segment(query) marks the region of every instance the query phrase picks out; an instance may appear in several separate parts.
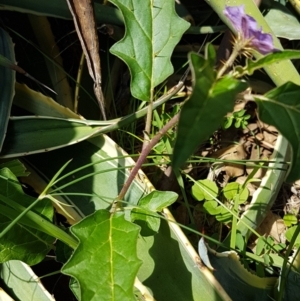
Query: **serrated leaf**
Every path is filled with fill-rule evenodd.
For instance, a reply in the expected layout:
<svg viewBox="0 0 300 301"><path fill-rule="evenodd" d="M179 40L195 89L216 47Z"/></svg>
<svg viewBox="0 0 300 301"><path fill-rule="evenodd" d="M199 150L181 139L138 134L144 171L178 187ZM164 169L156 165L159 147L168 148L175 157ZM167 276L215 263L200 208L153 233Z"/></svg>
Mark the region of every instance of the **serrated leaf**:
<svg viewBox="0 0 300 301"><path fill-rule="evenodd" d="M54 241L54 238L30 227L26 227L20 224L17 224L0 239L0 262L2 263L6 261L14 259L23 261L30 265L36 264L42 260L51 248ZM25 207L29 206L35 199L23 193L21 185L15 176L6 167L0 171L1 178L0 176L0 205L3 206L3 200L2 195L7 198L11 199ZM53 215L53 208L50 201L46 200L43 200L34 207L33 211L43 216L44 219L51 220ZM11 219L0 213L0 233L11 221Z"/></svg>
<svg viewBox="0 0 300 301"><path fill-rule="evenodd" d="M125 35L123 39L112 46L110 50L112 54L116 55L126 63L131 73L131 92L133 96L141 100L147 101L151 100L151 96L154 88L174 72L170 60L171 55L175 46L179 41L182 35L188 28L190 24L177 16L175 12L175 4L173 0L121 0L109 0L120 9L123 15L126 29Z"/></svg>
<svg viewBox="0 0 300 301"><path fill-rule="evenodd" d="M85 301L102 301L120 300L124 301L129 300L134 300L133 287L135 277L142 262L137 257L137 239L139 232L139 227L125 220L124 214L111 214L106 210L98 210L71 228L72 233L78 238L80 242L73 255L67 263L62 267L62 272L75 278L79 282L80 286L81 296L80 300Z"/></svg>
<svg viewBox="0 0 300 301"><path fill-rule="evenodd" d="M190 53L189 56L190 65L192 72L194 86L192 95L188 101L183 106L178 126L178 134L176 139L172 164L175 169L180 168L182 164L186 161L200 143L206 140L220 125L225 115L233 109L236 94L242 91L247 87L246 83L237 80L230 76L224 77L217 81L214 69L214 65L211 59L207 60L195 53Z"/></svg>
<svg viewBox="0 0 300 301"><path fill-rule="evenodd" d="M211 181L211 180L206 179L204 180L200 180L194 183L194 184L192 187L192 194L195 199L199 201L206 200L212 200L217 197L218 193L218 188L215 182Z"/></svg>
<svg viewBox="0 0 300 301"><path fill-rule="evenodd" d="M286 139L288 140L292 147L293 154L291 168L287 178L287 182L292 182L300 178L300 131L299 133L300 125L300 105L299 100L300 86L297 85L291 82L287 82L287 83L266 93L263 98L255 98L256 103L258 104L259 116L262 121L268 124L275 126Z"/></svg>

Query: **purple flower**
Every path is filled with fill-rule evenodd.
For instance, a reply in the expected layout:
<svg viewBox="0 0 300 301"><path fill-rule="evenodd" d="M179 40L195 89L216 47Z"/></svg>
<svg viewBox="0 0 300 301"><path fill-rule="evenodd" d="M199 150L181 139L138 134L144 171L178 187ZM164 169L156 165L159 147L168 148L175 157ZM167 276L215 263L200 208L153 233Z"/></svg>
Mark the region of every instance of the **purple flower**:
<svg viewBox="0 0 300 301"><path fill-rule="evenodd" d="M273 40L271 34L263 33L261 28L257 29L258 25L255 19L244 12L244 5L239 6L230 6L232 7L226 6L224 11L224 15L229 19L235 29L238 33L239 38L246 43L247 47L251 47L261 53L266 54L272 51L276 51L273 45Z"/></svg>

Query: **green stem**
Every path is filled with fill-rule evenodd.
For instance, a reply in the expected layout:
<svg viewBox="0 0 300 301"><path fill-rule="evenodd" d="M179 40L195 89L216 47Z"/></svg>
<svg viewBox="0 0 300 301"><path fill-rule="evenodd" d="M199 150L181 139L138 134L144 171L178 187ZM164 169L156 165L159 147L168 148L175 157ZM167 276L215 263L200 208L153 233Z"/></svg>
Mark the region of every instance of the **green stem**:
<svg viewBox="0 0 300 301"><path fill-rule="evenodd" d="M233 66L234 62L240 53L244 45L238 41L234 44L233 50L230 56L227 61L226 61L218 72L217 77L218 78L222 77L225 72L232 66Z"/></svg>

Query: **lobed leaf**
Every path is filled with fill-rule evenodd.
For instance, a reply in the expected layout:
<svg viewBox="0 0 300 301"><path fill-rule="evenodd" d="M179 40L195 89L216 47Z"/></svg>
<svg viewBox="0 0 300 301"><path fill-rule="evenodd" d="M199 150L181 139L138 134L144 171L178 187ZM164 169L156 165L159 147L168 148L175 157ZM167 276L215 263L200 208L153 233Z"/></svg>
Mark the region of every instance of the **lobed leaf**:
<svg viewBox="0 0 300 301"><path fill-rule="evenodd" d="M79 282L80 286L81 296L80 300L84 301L103 300L120 300L124 301L129 300L134 300L133 287L135 277L142 262L137 257L137 239L139 232L139 227L125 220L124 214L111 214L106 210L98 210L71 228L72 233L78 238L80 242L72 257L62 268L62 272L72 276Z"/></svg>
<svg viewBox="0 0 300 301"><path fill-rule="evenodd" d="M173 73L173 68L170 61L171 55L175 46L179 41L184 32L189 28L190 24L177 16L175 9L175 5L173 0L121 0L109 0L120 9L123 15L126 28L125 35L123 39L112 46L110 50L112 54L116 55L127 64L131 74L131 92L133 96L141 100L147 101L151 100L154 87L164 81L167 77Z"/></svg>

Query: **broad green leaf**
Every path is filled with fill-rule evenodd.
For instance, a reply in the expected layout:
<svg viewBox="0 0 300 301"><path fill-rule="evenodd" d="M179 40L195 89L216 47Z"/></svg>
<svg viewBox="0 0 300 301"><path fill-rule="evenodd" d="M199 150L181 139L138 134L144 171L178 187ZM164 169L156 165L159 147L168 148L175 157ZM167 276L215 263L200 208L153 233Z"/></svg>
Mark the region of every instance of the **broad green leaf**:
<svg viewBox="0 0 300 301"><path fill-rule="evenodd" d="M298 221L297 217L293 214L285 214L283 218L284 224L288 227L289 227L298 223Z"/></svg>
<svg viewBox="0 0 300 301"><path fill-rule="evenodd" d="M24 158L25 162L31 165L47 184L60 167L64 165L67 161L72 160L66 168L64 172L69 175L58 182L51 188L57 193L65 193L63 200L72 206L72 208L66 208L74 215L71 209L74 207L76 213L75 220L77 221L81 218L91 214L100 209L109 209L113 200L116 198L130 173L129 168L133 167L135 163L132 158L125 156L128 155L107 136L103 135L71 146L72 147L58 149L50 152L32 155ZM147 192L143 182L135 180L125 196L125 201L132 205L136 206L141 197ZM40 183L35 179L29 183L40 191L45 188L45 184ZM51 162L54 164L45 164L45 162Z"/></svg>
<svg viewBox="0 0 300 301"><path fill-rule="evenodd" d="M214 275L204 266L198 261L199 259L195 250L177 225L172 222L168 224L162 220L159 233L153 236L145 237L139 237L138 242L138 254L144 263L138 272L138 276L145 286L149 287L153 293L155 300L172 301L181 301L185 300L202 301L210 301L231 300L225 296L222 288L218 283L214 281Z"/></svg>
<svg viewBox="0 0 300 301"><path fill-rule="evenodd" d="M287 83L266 93L263 98L255 98L256 103L258 104L259 112L259 116L262 121L268 124L275 126L286 139L288 140L292 147L293 155L290 170L287 179L288 182L292 182L300 178L300 147L299 149L300 141L300 104L299 100L300 86L297 85L291 82L287 82Z"/></svg>
<svg viewBox="0 0 300 301"><path fill-rule="evenodd" d="M221 206L219 206L218 202L214 200L207 200L209 201L205 201L203 206L206 211L210 214L213 215L217 215L221 213L221 212L225 210L226 209ZM225 212L227 212L226 210Z"/></svg>
<svg viewBox="0 0 300 301"><path fill-rule="evenodd" d="M119 8L123 15L126 29L125 35L123 39L112 46L110 50L112 54L116 55L126 63L131 73L131 92L134 97L141 100L148 101L152 100L153 89L174 72L170 60L171 55L175 46L179 41L184 32L187 30L190 24L179 17L175 12L175 4L173 0L121 0L109 0Z"/></svg>
<svg viewBox="0 0 300 301"><path fill-rule="evenodd" d="M163 209L169 206L175 202L178 197L178 194L174 192L170 191L161 191L155 190L148 194L139 201L138 205L142 208L155 212L159 212Z"/></svg>
<svg viewBox="0 0 300 301"><path fill-rule="evenodd" d="M125 220L124 214L111 214L106 210L99 210L86 218L71 228L72 233L78 238L80 242L69 261L62 267L62 272L72 276L79 282L81 291L81 301L115 300L130 301L134 300L133 287L135 277L141 264L137 256L137 239L139 232L139 227Z"/></svg>
<svg viewBox="0 0 300 301"><path fill-rule="evenodd" d="M131 221L133 222L141 227L141 235L143 236L147 236L154 235L158 232L160 224L160 216L154 212L155 213L152 213L147 210L140 208L134 208L131 212Z"/></svg>
<svg viewBox="0 0 300 301"><path fill-rule="evenodd" d="M155 190L150 193L141 199L138 204L139 206L138 208L134 208L131 212L131 220L141 226L141 234L144 236L151 235L155 234L152 232L158 232L160 224L160 216L155 214L157 212L161 212L163 208L167 207L174 203L178 197L176 193L169 191L159 191Z"/></svg>
<svg viewBox="0 0 300 301"><path fill-rule="evenodd" d="M72 19L72 17L66 1L56 0L49 1L47 0L39 0L38 2L34 0L18 1L20 0L0 0L0 9L7 10L17 11L19 12L45 16L54 17L65 19ZM123 25L123 19L121 14L116 8L105 5L95 2L95 16L98 23L105 23L119 25Z"/></svg>
<svg viewBox="0 0 300 301"><path fill-rule="evenodd" d="M226 199L231 200L238 200L239 204L245 203L247 201L249 194L249 192L247 188L246 188L242 190L242 185L235 182L231 182L233 183L229 183L224 187L223 192L224 195Z"/></svg>
<svg viewBox="0 0 300 301"><path fill-rule="evenodd" d="M15 95L13 100L13 104L29 112L33 115L46 116L62 118L67 118L80 119L80 116L75 113L68 108L61 105L51 98L51 97L43 95L42 93L35 91L31 89L27 86L23 84L16 83L15 84Z"/></svg>
<svg viewBox="0 0 300 301"><path fill-rule="evenodd" d="M0 262L4 262L13 259L18 259L30 265L36 264L44 259L45 256L51 248L54 238L33 228L24 226L20 224L17 224L6 234L0 239ZM0 203L3 207L3 199L2 195L17 202L25 207L29 206L35 199L25 194L24 193L20 184L15 176L6 168L5 168L0 171L0 189L1 193L0 198ZM43 200L34 207L33 211L43 216L44 219L51 220L53 215L53 208L49 200ZM4 215L0 213L0 233L12 220L5 215Z"/></svg>
<svg viewBox="0 0 300 301"><path fill-rule="evenodd" d="M212 60L206 59L194 53L190 53L189 56L193 79L193 92L191 97L183 106L178 126L178 133L176 141L172 163L175 169L180 168L200 143L205 141L220 126L224 117L228 112L232 111L236 95L247 87L246 83L237 80L229 76L227 76L217 81Z"/></svg>
<svg viewBox="0 0 300 301"><path fill-rule="evenodd" d="M3 163L0 164L0 169L5 168L5 167L9 169L16 177L24 177L29 175L29 173L26 169L26 168L23 163L21 163L18 159L14 159L14 160L7 161Z"/></svg>
<svg viewBox="0 0 300 301"><path fill-rule="evenodd" d="M77 143L90 137L96 132L99 127L86 125L84 121L76 120L71 120L47 117L19 117L21 118L16 117L9 124L6 138L2 149L1 156L8 157L14 157L39 152L44 152L72 144Z"/></svg>
<svg viewBox="0 0 300 301"><path fill-rule="evenodd" d="M247 65L243 68L237 67L237 71L242 74L244 75L249 74L247 75L252 75L254 71L260 69L277 62L294 59L299 59L300 57L300 51L298 50L284 50L277 52L271 53L255 61L251 59L247 59L246 64Z"/></svg>
<svg viewBox="0 0 300 301"><path fill-rule="evenodd" d="M281 4L276 1L272 1L271 7L268 7L266 15L264 16L269 25L274 33L277 37L284 38L290 40L298 40L299 36L300 26L299 21L295 15L284 5ZM284 4L288 4L285 1Z"/></svg>
<svg viewBox="0 0 300 301"><path fill-rule="evenodd" d="M61 106L57 106L52 105L52 100L41 98L40 93L33 93L28 89L22 89L21 93L27 95L26 99L30 102L28 106L33 114L38 114L43 116L36 116L12 117L9 124L7 136L4 142L4 148L0 155L0 157L16 157L36 153L44 152L80 142L89 138L93 135L98 135L113 131L125 125L129 124L146 115L148 106L132 114L116 119L108 121L81 120L77 119L66 119L75 116L71 114L67 110L63 110ZM164 103L174 95L174 93L180 89L183 85L177 85L177 87L172 93L168 93L160 98L151 105L153 110ZM42 115L44 111L46 116L50 114L49 109L59 111L53 116L63 116L67 118L62 118L46 117ZM44 105L35 106L39 100Z"/></svg>
<svg viewBox="0 0 300 301"><path fill-rule="evenodd" d="M66 193L64 200L73 206L66 209L78 211L81 216L92 214L96 209L108 209L111 202L119 192L129 173L125 166L134 166L134 161L130 158L122 157L123 151L110 140L107 136L103 135L81 143L49 152L26 157L26 161L36 166L36 170L47 182L63 164L71 158L74 158L67 168L68 172L87 165L86 169L81 170L57 183L54 188L58 188L62 185L69 185L57 191ZM159 232L155 236L139 237L138 242L138 257L144 260L139 272L138 276L143 283L150 288L155 296L156 300L173 301L191 300L200 301L204 299L208 301L227 300L220 297L224 292L217 283L211 281L212 274L204 268L197 265L197 254L179 227L174 223L170 222L169 227L165 221L161 221ZM136 206L141 197L149 192L147 185L136 178L125 197L127 204ZM53 164L45 164L45 162L53 162ZM119 270L122 274L122 265ZM80 195L83 191L86 195ZM76 193L71 195L67 193ZM166 208L163 213L166 214Z"/></svg>
<svg viewBox="0 0 300 301"><path fill-rule="evenodd" d="M203 180L200 180L194 183L194 184L192 187L192 194L195 199L199 201L206 200L214 200L214 198L216 198L218 194L218 188L215 182L207 179Z"/></svg>
<svg viewBox="0 0 300 301"><path fill-rule="evenodd" d="M290 227L286 232L285 235L287 240L290 241L291 241L292 238L297 228L297 226L292 226L294 227ZM298 235L294 244L296 245L294 246L299 246L300 244L300 235Z"/></svg>
<svg viewBox="0 0 300 301"><path fill-rule="evenodd" d="M5 60L8 59L11 61L15 61L14 51L13 49L14 47L12 41L7 32L0 28L0 152L1 152L7 129L14 93L15 73L12 69L5 66Z"/></svg>
<svg viewBox="0 0 300 301"><path fill-rule="evenodd" d="M7 262L0 265L0 275L1 279L2 287L5 287L5 291L12 297L9 301L15 300L30 301L55 301L54 297L46 290L37 276L30 268L27 264L17 260L12 260ZM0 301L6 301L6 299L2 300L0 296Z"/></svg>

